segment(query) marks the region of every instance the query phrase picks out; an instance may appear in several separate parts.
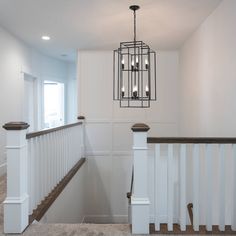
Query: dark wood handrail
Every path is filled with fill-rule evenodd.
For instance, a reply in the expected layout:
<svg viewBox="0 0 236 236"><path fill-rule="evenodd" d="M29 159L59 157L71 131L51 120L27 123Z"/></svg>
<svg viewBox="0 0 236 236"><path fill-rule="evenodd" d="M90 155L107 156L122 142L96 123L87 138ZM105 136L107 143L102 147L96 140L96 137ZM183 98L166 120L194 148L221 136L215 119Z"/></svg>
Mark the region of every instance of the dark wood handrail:
<svg viewBox="0 0 236 236"><path fill-rule="evenodd" d="M29 221L30 225L34 220L40 221L49 208L57 198L77 172L82 166L85 163L86 159L87 158L81 158L67 174L58 184L48 195L37 207L29 217Z"/></svg>
<svg viewBox="0 0 236 236"><path fill-rule="evenodd" d="M204 144L231 144L236 143L236 138L234 137L148 137L147 139L147 143L164 143L169 144L167 143L185 144L191 143Z"/></svg>
<svg viewBox="0 0 236 236"><path fill-rule="evenodd" d="M132 167L132 172L131 181L130 192L127 193L127 197L130 201L131 199L131 198L133 190L134 174L134 167Z"/></svg>
<svg viewBox="0 0 236 236"><path fill-rule="evenodd" d="M66 125L53 128L42 130L41 131L33 132L26 134L26 139L29 139L43 135L57 131L65 129L76 126L83 124L83 122L77 122L75 123Z"/></svg>

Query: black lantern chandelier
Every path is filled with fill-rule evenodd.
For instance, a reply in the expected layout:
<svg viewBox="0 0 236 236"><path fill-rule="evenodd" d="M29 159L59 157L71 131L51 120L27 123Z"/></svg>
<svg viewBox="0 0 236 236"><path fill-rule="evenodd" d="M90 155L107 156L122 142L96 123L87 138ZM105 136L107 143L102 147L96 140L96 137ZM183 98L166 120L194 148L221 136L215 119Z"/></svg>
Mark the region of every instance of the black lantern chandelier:
<svg viewBox="0 0 236 236"><path fill-rule="evenodd" d="M121 42L120 47L116 50L114 50L113 61L113 100L119 100L120 104L120 107L146 108L150 107L150 101L156 100L156 53L146 44L142 41L136 41L136 12L140 7L136 5L129 6L133 12L134 18L134 40L129 42Z"/></svg>

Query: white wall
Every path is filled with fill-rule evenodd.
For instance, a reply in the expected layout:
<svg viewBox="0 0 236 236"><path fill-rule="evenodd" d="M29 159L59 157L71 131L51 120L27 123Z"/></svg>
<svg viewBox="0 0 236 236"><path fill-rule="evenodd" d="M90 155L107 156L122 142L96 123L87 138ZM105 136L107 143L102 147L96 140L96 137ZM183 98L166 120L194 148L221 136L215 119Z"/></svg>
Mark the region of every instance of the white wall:
<svg viewBox="0 0 236 236"><path fill-rule="evenodd" d="M23 121L23 100L24 86L23 73L26 73L41 80L47 79L67 82L68 74L68 63L45 56L27 46L22 42L10 34L5 29L0 28L0 85L0 124L2 125L7 122L12 121ZM5 139L6 141L5 130L0 129L0 176L5 170Z"/></svg>
<svg viewBox="0 0 236 236"><path fill-rule="evenodd" d="M40 222L43 223L71 223L69 224L78 223L82 223L84 218L85 206L85 182L87 175L86 176L87 168L87 163L85 162L68 184L62 192L47 211L43 217Z"/></svg>
<svg viewBox="0 0 236 236"><path fill-rule="evenodd" d="M192 136L236 136L236 121L235 117L236 113L236 60L236 29L235 25L236 19L236 0L224 0L218 7L206 20L193 35L189 38L181 49L180 54L180 92L181 96L180 101L181 106L180 115L180 125L181 135Z"/></svg>
<svg viewBox="0 0 236 236"><path fill-rule="evenodd" d="M236 19L236 0L224 0L216 9L202 24L198 29L185 43L180 51L180 113L180 135L185 136L206 136L225 137L236 136L236 60L236 29L235 25ZM219 224L219 202L220 190L217 186L220 177L219 170L219 153L215 150L219 150L217 145L213 145L212 166L214 174L212 196L213 220L214 225ZM232 162L233 158L230 153L231 145L227 145L226 148L225 160L226 159L226 212L226 223L231 224L231 212L233 200L232 197L233 181L232 183L233 166ZM200 159L201 163L201 176L200 203L202 207L201 216L201 223L205 223L206 195L205 186L206 170L204 167L205 158L205 154L201 153ZM188 187L191 189L192 178L189 178ZM192 202L192 197L189 190L188 196L188 200ZM188 158L188 165L192 166L191 158ZM188 175L191 176L191 167Z"/></svg>
<svg viewBox="0 0 236 236"><path fill-rule="evenodd" d="M72 123L76 121L77 119L78 114L77 111L77 67L76 63L72 62L68 63L68 70L67 75L68 75L67 79L67 83L66 94L67 92L66 101L66 108L67 118L66 116L67 123Z"/></svg>
<svg viewBox="0 0 236 236"><path fill-rule="evenodd" d="M111 51L78 51L78 87L79 103L78 104L79 114L86 116L86 153L88 169L86 203L85 222L125 222L127 219L127 205L126 192L129 192L132 164L132 133L130 128L134 123L141 122L147 123L151 128L148 136L174 136L178 135L178 93L177 89L178 81L178 52L173 51L157 53L157 101L151 104L151 108L143 109L132 108L130 109L119 107L119 102L113 101L112 89L113 75L113 55Z"/></svg>

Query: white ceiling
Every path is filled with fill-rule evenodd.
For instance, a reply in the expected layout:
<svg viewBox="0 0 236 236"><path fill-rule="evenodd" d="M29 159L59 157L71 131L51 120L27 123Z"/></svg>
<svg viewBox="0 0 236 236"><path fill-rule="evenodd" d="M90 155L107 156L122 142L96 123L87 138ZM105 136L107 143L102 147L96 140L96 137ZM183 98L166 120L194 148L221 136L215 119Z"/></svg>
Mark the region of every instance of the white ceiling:
<svg viewBox="0 0 236 236"><path fill-rule="evenodd" d="M45 53L61 59L61 54L67 54L66 60L72 60L75 56L76 49L89 49L93 50L108 49L114 49L118 47L120 41L128 41L133 39L133 17L132 13L129 9L129 5L136 4L140 5L141 9L137 12L137 38L145 42L155 49L164 50L178 49L186 39L204 20L219 4L222 0L118 0L0 0L0 25L1 25L30 45ZM45 34L51 36L51 40L47 42L43 42L40 37Z"/></svg>

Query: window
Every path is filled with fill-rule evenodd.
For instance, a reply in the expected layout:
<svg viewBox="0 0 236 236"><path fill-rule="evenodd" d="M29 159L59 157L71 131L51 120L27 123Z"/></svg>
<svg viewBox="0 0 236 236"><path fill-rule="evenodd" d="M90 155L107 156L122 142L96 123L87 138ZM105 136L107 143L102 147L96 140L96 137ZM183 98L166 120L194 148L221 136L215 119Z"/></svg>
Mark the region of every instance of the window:
<svg viewBox="0 0 236 236"><path fill-rule="evenodd" d="M51 128L59 126L64 125L64 84L62 83L50 81L44 81L44 128Z"/></svg>

